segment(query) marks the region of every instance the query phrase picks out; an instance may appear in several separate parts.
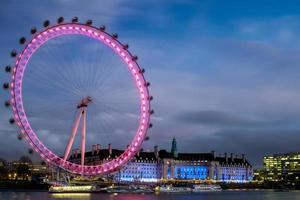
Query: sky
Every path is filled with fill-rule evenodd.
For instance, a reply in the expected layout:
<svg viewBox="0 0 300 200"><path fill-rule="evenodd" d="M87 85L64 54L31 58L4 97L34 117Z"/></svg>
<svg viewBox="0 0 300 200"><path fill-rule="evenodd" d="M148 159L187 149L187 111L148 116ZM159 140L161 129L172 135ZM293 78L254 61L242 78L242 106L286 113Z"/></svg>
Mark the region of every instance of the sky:
<svg viewBox="0 0 300 200"><path fill-rule="evenodd" d="M22 50L17 40L23 36L30 38L29 30L33 26L42 29L42 22L47 19L54 23L60 15L69 20L74 16L78 16L81 22L91 18L97 26L105 24L109 33L119 33L119 40L129 43L131 51L139 57L139 64L146 69L145 77L151 82L150 91L154 98L152 105L155 112L152 120L154 127L148 132L150 140L144 143L143 148L152 150L154 145L158 145L160 149L170 150L172 137L176 137L179 152L209 152L214 149L218 154L231 153L240 155L244 153L254 167L261 167L263 155L299 151L300 133L300 102L299 85L300 7L298 1L286 1L256 0L248 1L230 0L226 1L216 0L203 1L199 0L162 0L142 1L114 0L110 1L48 0L41 1L35 0L22 1L10 0L2 0L0 8L0 50L2 71L0 77L1 82L9 81L9 77L3 70L7 64L13 64L14 60L8 56L12 49ZM42 138L52 148L63 149L65 144L60 144L61 138L67 139L69 133L57 134L59 130L63 132L64 124L72 124L72 119L62 115L57 116L49 109L41 115L35 103L34 89L28 89L26 99L31 110L32 123L36 123ZM18 159L22 155L27 153L28 145L17 140L17 128L8 124L8 119L12 114L9 109L0 106L0 156L8 160ZM135 95L128 92L121 101L128 100L128 104L118 102L120 107L125 106L123 118L118 120L116 115L110 115L107 126L111 128L117 126L117 122L123 121L122 128L114 131L120 137L114 146L121 146L122 137L128 132L132 131L136 117L135 102L130 99ZM43 60L44 68L40 67L35 73L47 74L51 61L56 60L54 55L48 57L46 51L56 52L50 43L32 63ZM107 59L110 65L122 65L112 56ZM3 102L9 97L8 92L2 90L0 94ZM123 78L117 79L119 70L109 82L125 80L126 71ZM83 60L80 50L71 57ZM98 137L96 132L90 131L91 142ZM87 40L79 43L84 47L92 47ZM55 45L68 45L68 39L61 43L59 39ZM126 81L120 88L125 90L131 83ZM53 93L49 92L40 96L46 99ZM54 119L67 120L59 125ZM67 58L66 51L62 51L61 57ZM40 123L37 118L48 122L46 124ZM91 66L97 65L96 57ZM72 67L81 67L80 63ZM51 83L58 83L58 78ZM40 100L46 104L50 102Z"/></svg>

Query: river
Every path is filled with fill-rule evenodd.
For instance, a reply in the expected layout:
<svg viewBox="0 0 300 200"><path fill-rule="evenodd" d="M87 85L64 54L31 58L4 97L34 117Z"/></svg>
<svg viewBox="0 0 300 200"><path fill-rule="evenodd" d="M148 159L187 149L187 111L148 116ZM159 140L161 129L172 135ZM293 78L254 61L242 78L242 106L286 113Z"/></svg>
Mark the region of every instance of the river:
<svg viewBox="0 0 300 200"><path fill-rule="evenodd" d="M19 192L7 191L0 191L0 200L11 200L9 199L17 200L72 200L70 199L78 200L284 200L300 200L300 191L286 192L273 192L269 191L249 192L241 192L231 191L211 193L185 194L122 194L104 194L100 193L94 194L50 194L46 192L18 191Z"/></svg>

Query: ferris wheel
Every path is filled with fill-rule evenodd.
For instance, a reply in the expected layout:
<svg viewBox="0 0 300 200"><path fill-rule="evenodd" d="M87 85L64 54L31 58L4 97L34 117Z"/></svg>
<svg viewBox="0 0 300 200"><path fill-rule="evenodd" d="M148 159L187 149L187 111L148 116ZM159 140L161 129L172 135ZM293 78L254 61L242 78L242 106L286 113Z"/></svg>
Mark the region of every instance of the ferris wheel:
<svg viewBox="0 0 300 200"><path fill-rule="evenodd" d="M13 116L8 122L18 125L20 132L19 139L24 138L34 151L38 153L49 164L57 166L75 174L81 174L86 176L107 174L116 170L133 158L140 149L143 141L147 139L148 128L152 127L150 117L154 112L150 106L150 102L153 98L149 93L149 83L145 79L144 74L145 70L139 66L137 57L128 50L129 46L120 42L117 34L110 34L106 32L105 26L95 27L91 19L81 24L76 16L70 22L66 22L61 16L53 26L48 19L43 24L43 30L39 31L34 26L30 31L32 38L28 41L24 37L20 38L19 43L25 46L19 51L15 50L11 51L11 57L16 58L14 66L5 66L5 71L11 74L11 81L3 83L3 88L10 91L11 98L5 102L5 106L12 108ZM127 146L121 154L97 164L84 163L87 150L86 141L93 126L105 127L104 120L112 129L106 129L102 135L94 134L91 140L107 139L110 131L119 133L115 136L111 136L115 141L128 139ZM79 164L69 160L75 139L79 141L81 155ZM118 123L123 123L125 127L136 128L131 138L124 132L113 129L118 127ZM47 145L49 140L57 141L53 143L63 144L64 152L56 152ZM43 123L50 128L57 128L54 135L49 134L43 137L42 133L46 132L43 128ZM98 45L111 55L108 63L101 65L107 57L105 53L99 54ZM126 84L135 95L121 93ZM81 59L84 57L88 58L76 66L72 60ZM96 47L93 59L87 56L91 53L87 50ZM118 103L126 112L118 112L114 102ZM45 59L50 54L47 49L54 51L54 59ZM39 104L49 105L49 110L43 110ZM132 107L137 108L136 114L129 114ZM66 57L73 51L81 51L70 57ZM131 95L128 105L124 101L124 99ZM89 122L93 115L97 117L95 121ZM58 52L69 45L69 49ZM91 63L95 63L94 67L88 67ZM113 73L116 67L119 73ZM124 75L128 79L122 78L118 78ZM136 125L131 126L133 120ZM124 68L127 72L121 73ZM70 110L64 110L67 106ZM113 112L115 118L111 117ZM58 129L59 125L63 128ZM135 100L131 101L133 96ZM53 74L57 75L57 79ZM57 122L50 124L56 120Z"/></svg>

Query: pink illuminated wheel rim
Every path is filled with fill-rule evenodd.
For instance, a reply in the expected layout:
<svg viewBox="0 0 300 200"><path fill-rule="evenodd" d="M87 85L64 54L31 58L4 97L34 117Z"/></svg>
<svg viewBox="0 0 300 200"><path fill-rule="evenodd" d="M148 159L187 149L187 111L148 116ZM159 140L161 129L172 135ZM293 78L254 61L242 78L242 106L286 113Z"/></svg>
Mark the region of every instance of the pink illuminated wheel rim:
<svg viewBox="0 0 300 200"><path fill-rule="evenodd" d="M152 111L150 109L150 101L152 98L149 94L148 88L149 84L144 78L143 71L139 66L137 62L137 57L132 55L128 50L128 46L124 45L118 41L116 35L110 35L102 29L99 29L88 24L82 24L75 22L70 23L61 23L57 25L49 27L42 31L35 34L31 41L30 40L17 58L15 65L12 71L12 79L10 85L9 84L11 97L10 103L12 107L15 122L20 129L21 133L33 149L40 154L41 157L50 164L60 167L72 173L86 175L85 176L106 174L114 171L132 159L139 150L146 136L149 125L151 128L150 119L150 115ZM81 35L96 39L111 48L126 64L136 84L139 93L140 109L140 114L139 125L135 135L131 143L125 151L118 157L100 165L82 165L73 163L60 157L47 148L39 139L29 123L23 104L22 97L22 85L24 73L28 62L33 54L44 44L49 40L59 37L64 35Z"/></svg>

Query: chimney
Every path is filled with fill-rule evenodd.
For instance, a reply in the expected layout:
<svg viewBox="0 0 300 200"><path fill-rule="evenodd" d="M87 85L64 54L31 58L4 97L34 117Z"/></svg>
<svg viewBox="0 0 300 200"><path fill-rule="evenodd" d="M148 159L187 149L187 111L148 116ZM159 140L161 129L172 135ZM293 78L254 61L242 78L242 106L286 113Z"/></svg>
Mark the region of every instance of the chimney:
<svg viewBox="0 0 300 200"><path fill-rule="evenodd" d="M100 144L97 144L96 147L96 153L99 154L100 150Z"/></svg>
<svg viewBox="0 0 300 200"><path fill-rule="evenodd" d="M215 158L215 152L216 151L212 150L211 153L213 157L214 160Z"/></svg>
<svg viewBox="0 0 300 200"><path fill-rule="evenodd" d="M95 153L96 147L96 145L92 145L92 155L96 154Z"/></svg>
<svg viewBox="0 0 300 200"><path fill-rule="evenodd" d="M110 155L112 155L112 146L110 142L108 145L109 156Z"/></svg>
<svg viewBox="0 0 300 200"><path fill-rule="evenodd" d="M224 153L225 161L228 162L227 152Z"/></svg>
<svg viewBox="0 0 300 200"><path fill-rule="evenodd" d="M154 146L154 154L156 158L157 160L159 156L159 153L158 146Z"/></svg>
<svg viewBox="0 0 300 200"><path fill-rule="evenodd" d="M242 154L243 163L244 162L246 161L245 156L245 154Z"/></svg>
<svg viewBox="0 0 300 200"><path fill-rule="evenodd" d="M233 156L233 153L230 154L231 160L232 162L234 158Z"/></svg>
<svg viewBox="0 0 300 200"><path fill-rule="evenodd" d="M79 149L74 149L73 152L74 157L77 158Z"/></svg>

